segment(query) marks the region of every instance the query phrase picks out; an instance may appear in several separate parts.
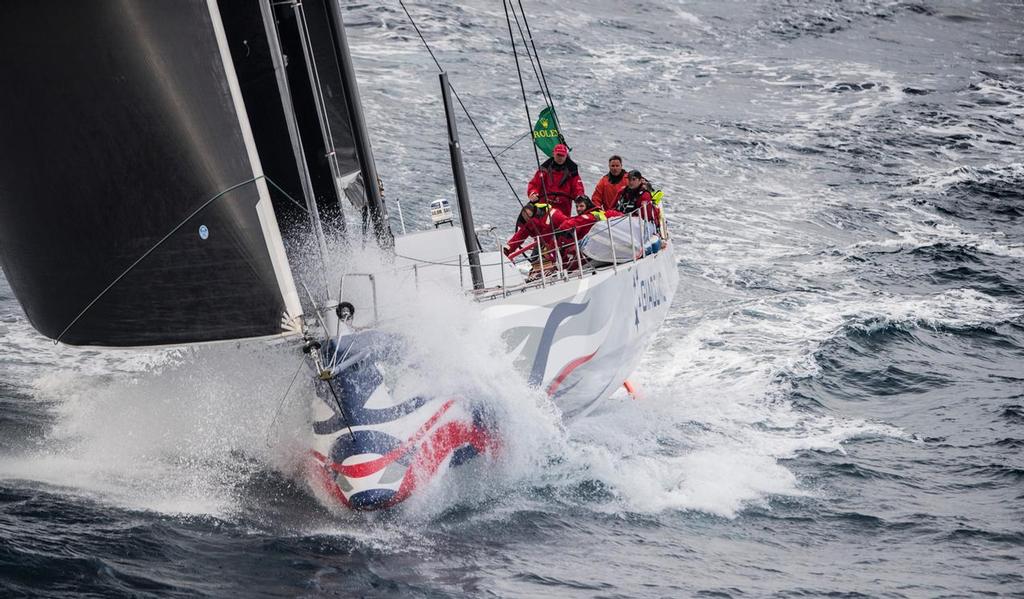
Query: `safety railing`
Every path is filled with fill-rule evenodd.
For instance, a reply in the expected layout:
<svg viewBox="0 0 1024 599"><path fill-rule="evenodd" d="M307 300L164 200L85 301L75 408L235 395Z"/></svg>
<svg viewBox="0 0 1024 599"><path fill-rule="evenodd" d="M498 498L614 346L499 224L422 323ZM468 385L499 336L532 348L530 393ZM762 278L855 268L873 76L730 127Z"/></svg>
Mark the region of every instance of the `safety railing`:
<svg viewBox="0 0 1024 599"><path fill-rule="evenodd" d="M615 271L655 255L656 251L647 253L645 235L638 235L634 227L644 227L644 223L650 223L661 243L661 248L668 239L663 222L653 222L644 206L627 214L594 222L586 232L591 235L599 227L603 228L602 235L607 235L611 261L597 261L585 258L580 247L581 238L579 231L580 226L561 229L533 237L533 241L507 256L503 255L501 240L495 239L498 262L480 263L485 270L497 268L501 275L491 273L487 288L479 289L466 289L469 262L465 253L434 261L399 255L400 258L413 263L406 266L399 266L389 270L392 274L411 278L416 288L420 288L421 280L429 280L431 270L458 268L459 286L480 301L489 301L567 281L574 278L579 279L609 270ZM627 260L617 252L613 229L622 222L629 222L630 256ZM347 277L368 278L375 321L379 318L377 278L371 273L349 273L342 276L342 290ZM511 263L523 278L510 284L505 272ZM523 275L521 267L527 263L531 264L530 272ZM536 255L530 255L536 249Z"/></svg>
<svg viewBox="0 0 1024 599"><path fill-rule="evenodd" d="M646 205L629 213L592 223L586 230L591 235L595 227L603 226L607 234L611 260L598 262L588 259L586 264L581 250L579 230L587 225L579 225L532 237L534 241L521 247L507 255L508 260L519 264L528 261L532 264L526 283L516 289L548 286L550 280L558 281L573 277L582 278L589 273L610 269L617 272L621 262L635 262L647 257L643 232L644 223L653 223L659 239L666 240L663 223L652 221ZM629 223L630 256L628 260L620 261L616 248L617 244L613 234L613 226L623 221ZM503 278L500 290L508 290Z"/></svg>

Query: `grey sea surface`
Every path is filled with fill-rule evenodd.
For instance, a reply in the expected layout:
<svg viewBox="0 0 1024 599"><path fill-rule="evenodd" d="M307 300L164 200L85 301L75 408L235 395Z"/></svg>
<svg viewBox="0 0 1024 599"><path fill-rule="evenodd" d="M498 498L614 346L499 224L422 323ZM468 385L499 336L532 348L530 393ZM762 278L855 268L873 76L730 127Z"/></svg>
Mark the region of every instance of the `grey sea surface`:
<svg viewBox="0 0 1024 599"><path fill-rule="evenodd" d="M55 347L32 330L5 280L0 280L0 593L4 597L824 597L937 597L1024 596L1024 6L1020 1L657 1L627 2L525 2L550 91L589 192L615 153L664 189L681 280L668 320L635 376L642 400L616 396L591 417L560 424L537 394L515 388L494 399L530 415L505 424L510 451L501 466L468 470L390 514L331 514L293 476L295 448L279 423L298 419L304 405L279 406L297 359L279 347L248 346L105 351ZM345 16L377 162L395 226L398 200L409 229L429 227L429 201L454 196L436 69L397 2L349 4ZM528 127L502 6L476 0L457 3L406 2L484 136L496 151L514 142ZM464 117L459 123L476 219L510 234L518 204ZM536 162L526 141L503 153L501 163L521 197ZM459 346L472 327L453 326L443 363L467 374L492 367ZM536 115L540 94L526 63L527 89ZM451 312L427 303L425 314Z"/></svg>

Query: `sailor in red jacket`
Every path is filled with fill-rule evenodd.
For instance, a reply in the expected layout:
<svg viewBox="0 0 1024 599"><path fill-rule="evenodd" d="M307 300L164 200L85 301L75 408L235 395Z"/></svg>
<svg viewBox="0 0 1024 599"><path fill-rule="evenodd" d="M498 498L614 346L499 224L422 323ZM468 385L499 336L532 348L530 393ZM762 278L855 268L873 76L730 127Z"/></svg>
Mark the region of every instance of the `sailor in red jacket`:
<svg viewBox="0 0 1024 599"><path fill-rule="evenodd" d="M627 186L627 175L622 166L622 161L621 157L617 155L613 155L609 159L608 163L609 167L608 173L601 178L597 184L591 197L594 204L598 207L607 210L611 210L615 209L619 193Z"/></svg>
<svg viewBox="0 0 1024 599"><path fill-rule="evenodd" d="M615 217L622 216L622 213L615 210L604 210L599 206L586 196L579 196L575 201L577 216L567 219L564 224L564 227L570 230L575 227L577 239L581 239L589 233L593 226L597 223Z"/></svg>
<svg viewBox="0 0 1024 599"><path fill-rule="evenodd" d="M565 224L568 219L561 211L544 203L537 202L527 204L523 207L519 225L516 231L503 248L503 253L508 256L520 248L527 239L531 237L538 241L546 254L545 260L554 261L551 251L555 249L556 243L554 232L565 228Z"/></svg>
<svg viewBox="0 0 1024 599"><path fill-rule="evenodd" d="M587 261L577 258L579 250L578 244L597 223L604 221L609 217L623 216L619 212L614 210L606 211L595 205L591 199L584 195L575 199L577 216L565 219L561 224L560 243L563 265L569 270L574 270ZM575 235L572 234L575 228Z"/></svg>
<svg viewBox="0 0 1024 599"><path fill-rule="evenodd" d="M585 194L584 186L578 172L578 165L568 157L568 148L563 144L557 144L553 150L553 157L544 162L537 171L528 185L527 194L531 201L537 201L549 204L558 209L565 216L571 214L572 203L573 199Z"/></svg>
<svg viewBox="0 0 1024 599"><path fill-rule="evenodd" d="M628 185L620 192L617 202L617 209L624 214L628 215L638 210L641 217L657 225L660 221L660 210L653 202L651 194L642 185L643 178L639 170L631 170L628 176Z"/></svg>

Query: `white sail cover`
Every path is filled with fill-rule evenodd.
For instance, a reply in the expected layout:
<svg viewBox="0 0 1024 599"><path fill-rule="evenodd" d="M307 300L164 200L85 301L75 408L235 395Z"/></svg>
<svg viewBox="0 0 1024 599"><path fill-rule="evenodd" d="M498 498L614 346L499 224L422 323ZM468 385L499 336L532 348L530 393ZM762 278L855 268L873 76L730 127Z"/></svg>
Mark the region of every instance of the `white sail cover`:
<svg viewBox="0 0 1024 599"><path fill-rule="evenodd" d="M581 252L591 260L606 263L621 263L630 262L652 251L656 251L656 247L660 242L653 224L634 216L613 218L596 224L580 242Z"/></svg>

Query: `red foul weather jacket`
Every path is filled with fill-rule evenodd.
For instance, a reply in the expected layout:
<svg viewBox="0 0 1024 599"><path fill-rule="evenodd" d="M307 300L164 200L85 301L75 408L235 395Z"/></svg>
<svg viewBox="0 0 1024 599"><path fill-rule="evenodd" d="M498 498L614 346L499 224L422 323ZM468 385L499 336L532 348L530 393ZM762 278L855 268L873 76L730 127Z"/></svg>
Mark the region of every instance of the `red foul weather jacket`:
<svg viewBox="0 0 1024 599"><path fill-rule="evenodd" d="M603 210L596 207L589 211L566 220L564 224L565 228L570 229L569 234L571 234L571 229L575 228L577 232L577 239L582 240L596 223L607 220L609 218L619 217L623 214L615 210Z"/></svg>
<svg viewBox="0 0 1024 599"><path fill-rule="evenodd" d="M623 188L625 188L628 182L628 174L623 170L617 180L614 181L610 173L603 176L596 185L591 198L595 205L606 210L614 210L616 207L617 199Z"/></svg>
<svg viewBox="0 0 1024 599"><path fill-rule="evenodd" d="M520 225L506 244L506 255L520 248L527 239L532 237L538 240L546 251L553 249L557 243L552 233L565 228L565 223L569 220L559 209L552 209L545 214L537 215Z"/></svg>
<svg viewBox="0 0 1024 599"><path fill-rule="evenodd" d="M527 196L537 195L540 201L546 201L560 211L563 216L571 214L573 199L585 194L585 189L582 181L578 173L578 166L568 157L563 165L557 165L552 157L541 165L528 185Z"/></svg>

